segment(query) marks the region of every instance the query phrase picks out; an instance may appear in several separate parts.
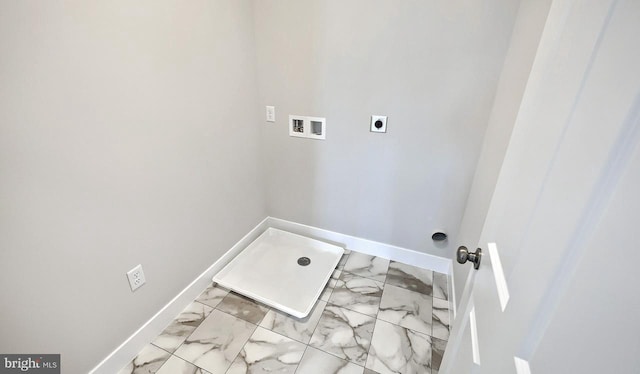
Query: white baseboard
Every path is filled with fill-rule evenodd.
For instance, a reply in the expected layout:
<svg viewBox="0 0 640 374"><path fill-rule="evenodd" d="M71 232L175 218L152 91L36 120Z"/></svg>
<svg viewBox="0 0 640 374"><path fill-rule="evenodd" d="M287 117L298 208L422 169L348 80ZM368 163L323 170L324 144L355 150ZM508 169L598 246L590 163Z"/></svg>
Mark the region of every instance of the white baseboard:
<svg viewBox="0 0 640 374"><path fill-rule="evenodd" d="M95 367L91 370L89 374L116 373L131 361L143 348L157 337L169 323L205 289L209 286L214 275L218 272L246 247L268 228L272 227L339 245L344 248L401 262L447 274L451 277L452 260L404 248L352 236L318 228L272 217L267 217L256 226L219 259L201 274L126 340Z"/></svg>
<svg viewBox="0 0 640 374"><path fill-rule="evenodd" d="M329 242L353 250L367 254L377 256L431 270L446 274L450 276L453 262L449 259L392 245L352 236L297 223L268 216L267 221L268 226L305 236Z"/></svg>
<svg viewBox="0 0 640 374"><path fill-rule="evenodd" d="M116 373L129 363L144 347L156 338L173 319L189 305L205 289L211 284L213 276L218 272L257 237L268 228L268 216L256 226L219 259L201 274L126 340L100 363L90 371L90 374L111 374Z"/></svg>
<svg viewBox="0 0 640 374"><path fill-rule="evenodd" d="M453 273L453 267L454 263L451 260L450 269L448 276L448 281L449 309L451 312L450 321L454 321L457 313L457 307L455 302L456 298L456 290Z"/></svg>

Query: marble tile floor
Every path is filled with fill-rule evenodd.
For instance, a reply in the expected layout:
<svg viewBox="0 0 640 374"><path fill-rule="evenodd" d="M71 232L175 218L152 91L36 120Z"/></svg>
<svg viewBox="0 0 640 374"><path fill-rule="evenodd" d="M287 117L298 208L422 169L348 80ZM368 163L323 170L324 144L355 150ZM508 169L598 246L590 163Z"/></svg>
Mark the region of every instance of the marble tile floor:
<svg viewBox="0 0 640 374"><path fill-rule="evenodd" d="M311 313L305 319L298 319L212 284L128 364L119 374L143 373L176 374L186 373L217 374L267 373L292 374L437 374L449 335L450 315L446 275L354 251L347 251L344 255Z"/></svg>

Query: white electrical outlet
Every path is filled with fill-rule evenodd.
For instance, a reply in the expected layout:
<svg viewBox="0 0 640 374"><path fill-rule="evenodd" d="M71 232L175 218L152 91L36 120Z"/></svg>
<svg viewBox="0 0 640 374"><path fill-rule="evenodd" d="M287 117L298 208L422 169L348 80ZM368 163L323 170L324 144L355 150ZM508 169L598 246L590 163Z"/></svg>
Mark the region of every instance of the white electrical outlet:
<svg viewBox="0 0 640 374"><path fill-rule="evenodd" d="M373 115L371 117L370 132L386 133L387 127L387 116Z"/></svg>
<svg viewBox="0 0 640 374"><path fill-rule="evenodd" d="M275 107L273 106L266 106L266 121L269 122L275 122Z"/></svg>
<svg viewBox="0 0 640 374"><path fill-rule="evenodd" d="M134 291L138 288L142 286L146 281L141 263L127 273L127 277L132 291Z"/></svg>

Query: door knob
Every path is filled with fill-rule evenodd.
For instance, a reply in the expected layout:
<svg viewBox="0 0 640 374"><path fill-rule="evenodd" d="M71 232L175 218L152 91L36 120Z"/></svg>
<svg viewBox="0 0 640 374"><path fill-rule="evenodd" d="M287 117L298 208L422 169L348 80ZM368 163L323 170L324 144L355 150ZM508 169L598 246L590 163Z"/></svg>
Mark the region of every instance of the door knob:
<svg viewBox="0 0 640 374"><path fill-rule="evenodd" d="M460 246L457 251L457 259L458 263L463 264L469 261L474 264L474 268L477 270L480 265L482 252L480 248L477 248L476 252L469 252L465 246Z"/></svg>

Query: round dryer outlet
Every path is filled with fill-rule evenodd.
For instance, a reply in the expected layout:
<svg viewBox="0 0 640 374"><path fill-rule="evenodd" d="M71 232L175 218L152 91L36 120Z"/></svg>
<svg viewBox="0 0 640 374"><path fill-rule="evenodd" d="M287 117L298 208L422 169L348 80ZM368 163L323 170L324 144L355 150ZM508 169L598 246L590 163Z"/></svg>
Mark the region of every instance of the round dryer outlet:
<svg viewBox="0 0 640 374"><path fill-rule="evenodd" d="M370 130L371 132L386 133L387 127L387 116L373 115L371 117Z"/></svg>

